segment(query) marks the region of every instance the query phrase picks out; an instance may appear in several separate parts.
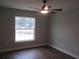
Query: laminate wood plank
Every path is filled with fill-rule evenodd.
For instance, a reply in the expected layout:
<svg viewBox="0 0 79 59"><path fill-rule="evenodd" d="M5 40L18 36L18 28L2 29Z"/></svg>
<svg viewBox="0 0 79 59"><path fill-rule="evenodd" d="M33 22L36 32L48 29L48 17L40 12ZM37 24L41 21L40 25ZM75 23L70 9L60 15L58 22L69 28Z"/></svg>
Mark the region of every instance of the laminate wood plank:
<svg viewBox="0 0 79 59"><path fill-rule="evenodd" d="M0 53L0 59L76 59L72 57L63 53L56 50L50 47L46 46L47 47L40 47L27 49L16 51L10 52Z"/></svg>

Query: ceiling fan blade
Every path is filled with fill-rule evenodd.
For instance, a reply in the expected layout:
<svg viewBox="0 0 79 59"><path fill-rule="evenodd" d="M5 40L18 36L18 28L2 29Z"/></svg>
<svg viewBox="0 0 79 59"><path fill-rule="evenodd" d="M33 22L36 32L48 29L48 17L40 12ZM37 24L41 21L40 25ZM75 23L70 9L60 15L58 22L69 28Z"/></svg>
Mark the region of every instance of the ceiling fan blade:
<svg viewBox="0 0 79 59"><path fill-rule="evenodd" d="M62 11L62 9L51 9L54 11Z"/></svg>
<svg viewBox="0 0 79 59"><path fill-rule="evenodd" d="M49 13L53 13L53 14L57 12L51 12Z"/></svg>
<svg viewBox="0 0 79 59"><path fill-rule="evenodd" d="M48 6L49 9L53 7L49 5Z"/></svg>
<svg viewBox="0 0 79 59"><path fill-rule="evenodd" d="M29 8L34 9L39 9L34 7L29 7Z"/></svg>

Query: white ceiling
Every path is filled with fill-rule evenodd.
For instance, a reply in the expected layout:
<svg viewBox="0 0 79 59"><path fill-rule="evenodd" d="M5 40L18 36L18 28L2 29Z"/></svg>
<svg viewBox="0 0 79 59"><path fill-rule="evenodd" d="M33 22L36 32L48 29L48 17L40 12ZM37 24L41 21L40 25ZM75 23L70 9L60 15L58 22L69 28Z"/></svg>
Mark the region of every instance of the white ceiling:
<svg viewBox="0 0 79 59"><path fill-rule="evenodd" d="M0 0L0 6L5 6L6 7L19 9L24 10L29 10L36 11L38 10L33 8L37 8L40 9L42 6L43 5L42 0ZM56 8L68 9L73 8L79 8L79 0L48 0L47 5L51 5L53 9Z"/></svg>

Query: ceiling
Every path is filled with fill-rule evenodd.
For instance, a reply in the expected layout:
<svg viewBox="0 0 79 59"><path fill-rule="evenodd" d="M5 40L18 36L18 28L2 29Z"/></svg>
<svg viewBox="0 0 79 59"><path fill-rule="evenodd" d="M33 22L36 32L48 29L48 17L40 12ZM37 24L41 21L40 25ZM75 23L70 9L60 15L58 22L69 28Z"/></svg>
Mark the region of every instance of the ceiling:
<svg viewBox="0 0 79 59"><path fill-rule="evenodd" d="M0 0L0 6L9 7L10 8L14 8L18 9L25 10L37 11L38 10L34 8L36 8L41 9L42 5L43 5L42 0ZM47 5L51 5L52 7L52 9L57 8L68 9L75 8L79 8L79 0L48 0Z"/></svg>

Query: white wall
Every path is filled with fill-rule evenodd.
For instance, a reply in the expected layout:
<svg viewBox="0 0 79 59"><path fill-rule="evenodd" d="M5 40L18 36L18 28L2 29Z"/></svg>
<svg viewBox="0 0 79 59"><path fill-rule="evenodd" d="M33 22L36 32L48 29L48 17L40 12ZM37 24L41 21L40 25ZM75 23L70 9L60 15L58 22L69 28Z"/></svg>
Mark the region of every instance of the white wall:
<svg viewBox="0 0 79 59"><path fill-rule="evenodd" d="M7 8L0 7L0 50L12 49L25 47L25 48L29 46L38 45L47 43L47 32L48 34L47 29L48 31L47 25L47 21L48 23L47 18L48 18L47 15L42 15L38 13L30 11L19 10ZM35 17L36 18L35 23L36 21L36 29L35 32L36 30L35 37L35 41L31 42L33 41L29 42L22 42L16 43L15 40L15 16L19 16L30 17Z"/></svg>
<svg viewBox="0 0 79 59"><path fill-rule="evenodd" d="M50 26L50 45L51 45L58 48L59 49L60 49L69 53L75 56L79 56L79 9L75 8L75 9L64 10L55 14L53 14L51 15Z"/></svg>

